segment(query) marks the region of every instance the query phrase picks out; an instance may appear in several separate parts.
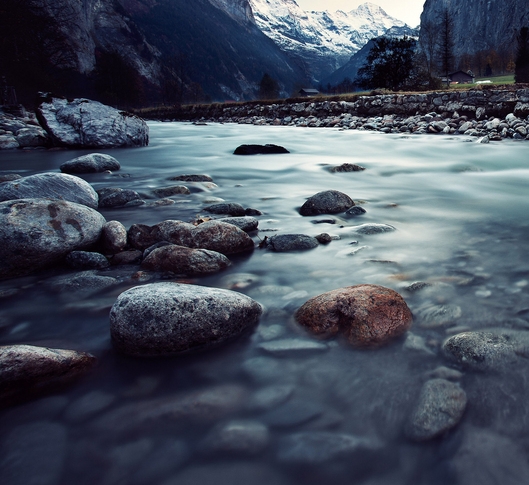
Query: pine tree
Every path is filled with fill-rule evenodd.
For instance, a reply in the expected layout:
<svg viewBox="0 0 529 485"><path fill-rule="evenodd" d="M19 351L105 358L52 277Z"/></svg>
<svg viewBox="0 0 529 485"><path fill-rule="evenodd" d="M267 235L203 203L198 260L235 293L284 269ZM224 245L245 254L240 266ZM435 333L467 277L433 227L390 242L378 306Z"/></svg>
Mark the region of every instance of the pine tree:
<svg viewBox="0 0 529 485"><path fill-rule="evenodd" d="M440 34L438 47L439 51L440 70L446 81L448 87L450 82L449 75L453 66L454 57L453 52L454 45L453 36L453 20L448 9L446 8L441 11L439 16Z"/></svg>
<svg viewBox="0 0 529 485"><path fill-rule="evenodd" d="M515 64L515 83L529 83L529 27L522 27L518 36L518 43L517 54Z"/></svg>
<svg viewBox="0 0 529 485"><path fill-rule="evenodd" d="M279 85L276 80L271 77L268 73L265 73L262 78L260 82L259 91L259 99L275 99L279 98L279 92L280 90Z"/></svg>

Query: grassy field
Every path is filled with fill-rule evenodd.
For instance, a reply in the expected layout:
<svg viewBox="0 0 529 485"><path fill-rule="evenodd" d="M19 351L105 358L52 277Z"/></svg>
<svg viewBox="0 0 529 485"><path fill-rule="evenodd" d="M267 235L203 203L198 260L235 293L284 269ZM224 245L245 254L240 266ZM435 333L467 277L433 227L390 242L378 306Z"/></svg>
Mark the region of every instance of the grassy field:
<svg viewBox="0 0 529 485"><path fill-rule="evenodd" d="M485 81L490 80L492 84L514 84L514 74L508 74L510 75L496 76L486 77L480 78L476 78L476 81Z"/></svg>

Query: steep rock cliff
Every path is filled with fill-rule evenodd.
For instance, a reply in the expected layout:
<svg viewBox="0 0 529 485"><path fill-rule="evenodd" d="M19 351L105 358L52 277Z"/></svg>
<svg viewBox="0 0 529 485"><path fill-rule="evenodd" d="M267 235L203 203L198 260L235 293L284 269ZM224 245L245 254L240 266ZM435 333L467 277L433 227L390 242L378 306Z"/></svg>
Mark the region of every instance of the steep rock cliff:
<svg viewBox="0 0 529 485"><path fill-rule="evenodd" d="M454 56L459 57L464 54L473 54L478 51L483 50L509 48L513 46L517 33L522 26L529 26L529 2L525 0L426 0L421 17L421 27L427 22L439 24L439 12L447 8L453 23Z"/></svg>

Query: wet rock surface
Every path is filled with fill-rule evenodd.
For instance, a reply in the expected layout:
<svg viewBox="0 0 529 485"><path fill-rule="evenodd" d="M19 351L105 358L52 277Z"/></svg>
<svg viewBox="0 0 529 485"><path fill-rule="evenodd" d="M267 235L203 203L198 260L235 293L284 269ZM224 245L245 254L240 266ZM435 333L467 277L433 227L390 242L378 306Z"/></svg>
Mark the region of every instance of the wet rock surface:
<svg viewBox="0 0 529 485"><path fill-rule="evenodd" d="M121 166L117 159L107 154L93 153L92 154L84 155L68 161L60 165L61 172L71 174L94 173L109 171L115 171L120 170Z"/></svg>
<svg viewBox="0 0 529 485"><path fill-rule="evenodd" d="M98 241L103 226L106 222L103 216L94 210L85 206L65 201L42 199L20 199L0 203L0 278L10 277L27 274L45 266L54 264L73 250L82 249Z"/></svg>
<svg viewBox="0 0 529 485"><path fill-rule="evenodd" d="M0 346L0 395L4 401L22 398L26 395L34 396L50 387L68 383L85 374L95 365L96 359L91 354L69 350L55 349L26 345L12 345L10 346Z"/></svg>
<svg viewBox="0 0 529 485"><path fill-rule="evenodd" d="M466 332L455 335L447 339L443 345L443 352L447 358L464 366L473 370L482 371L501 370L516 363L518 359L516 351L516 344L512 337L501 332L475 331L477 332Z"/></svg>
<svg viewBox="0 0 529 485"><path fill-rule="evenodd" d="M410 418L410 422L406 431L408 437L416 441L423 441L431 439L444 433L458 424L462 417L467 403L467 396L463 389L456 383L443 379L438 378L427 381L423 386L415 409Z"/></svg>
<svg viewBox="0 0 529 485"><path fill-rule="evenodd" d="M149 135L147 124L141 118L88 99L81 98L70 101L60 98L51 98L46 100L38 107L37 116L42 125L56 145L74 148L140 147L148 145Z"/></svg>
<svg viewBox="0 0 529 485"><path fill-rule="evenodd" d="M6 181L0 185L0 201L5 201L18 199L37 198L48 198L78 203L94 209L98 208L98 195L91 185L82 179L68 174L48 173L43 173L25 177L21 177L11 181Z"/></svg>
<svg viewBox="0 0 529 485"><path fill-rule="evenodd" d="M302 234L283 234L279 235L274 235L266 240L266 248L276 252L295 251L313 249L319 245L318 240L314 237Z"/></svg>
<svg viewBox="0 0 529 485"><path fill-rule="evenodd" d="M312 298L302 305L296 313L296 319L299 324L318 337L327 338L342 334L352 346L370 348L384 345L407 331L412 322L412 314L403 298L396 291L377 285L357 285L350 287L334 290Z"/></svg>
<svg viewBox="0 0 529 485"><path fill-rule="evenodd" d="M262 311L261 305L246 296L227 290L172 283L158 283L133 288L121 294L112 308L110 315L112 340L117 350L130 355L145 356L167 355L208 349L222 344L240 335L257 324Z"/></svg>
<svg viewBox="0 0 529 485"><path fill-rule="evenodd" d="M321 214L335 214L344 212L355 205L353 200L348 195L336 190L329 190L320 192L308 198L306 202L300 207L300 215L307 216Z"/></svg>
<svg viewBox="0 0 529 485"><path fill-rule="evenodd" d="M227 257L220 253L203 249L193 249L181 246L173 245L169 245L155 249L143 259L142 267L149 270L158 271L169 271L179 275L197 275L217 272L228 267L231 263Z"/></svg>

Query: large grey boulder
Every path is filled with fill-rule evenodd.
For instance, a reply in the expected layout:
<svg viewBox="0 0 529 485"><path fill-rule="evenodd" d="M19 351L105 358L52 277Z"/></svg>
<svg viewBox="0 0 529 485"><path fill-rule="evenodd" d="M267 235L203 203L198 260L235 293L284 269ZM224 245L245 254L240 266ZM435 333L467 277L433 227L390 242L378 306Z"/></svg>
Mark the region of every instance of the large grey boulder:
<svg viewBox="0 0 529 485"><path fill-rule="evenodd" d="M66 383L86 373L96 362L95 357L90 354L71 350L53 349L28 345L0 346L0 400L13 399L25 393L35 394L51 385L56 385L60 383Z"/></svg>
<svg viewBox="0 0 529 485"><path fill-rule="evenodd" d="M78 177L66 174L52 173L41 173L5 182L0 185L0 201L31 198L46 198L64 200L84 205L96 209L98 205L99 196L90 184Z"/></svg>
<svg viewBox="0 0 529 485"><path fill-rule="evenodd" d="M25 275L39 269L57 262L73 250L84 249L98 241L102 228L106 221L102 215L89 207L71 202L38 198L36 199L19 199L0 203L0 279Z"/></svg>
<svg viewBox="0 0 529 485"><path fill-rule="evenodd" d="M219 345L238 336L257 323L262 312L261 305L245 295L227 290L173 283L155 283L129 289L120 295L110 311L110 329L113 342L117 349L126 354L138 356L152 356L169 355L208 349Z"/></svg>
<svg viewBox="0 0 529 485"><path fill-rule="evenodd" d="M70 101L59 98L49 98L38 107L37 115L41 124L46 130L55 144L59 146L90 148L128 147L140 147L148 145L148 127L144 120L136 116L87 99L81 98Z"/></svg>

